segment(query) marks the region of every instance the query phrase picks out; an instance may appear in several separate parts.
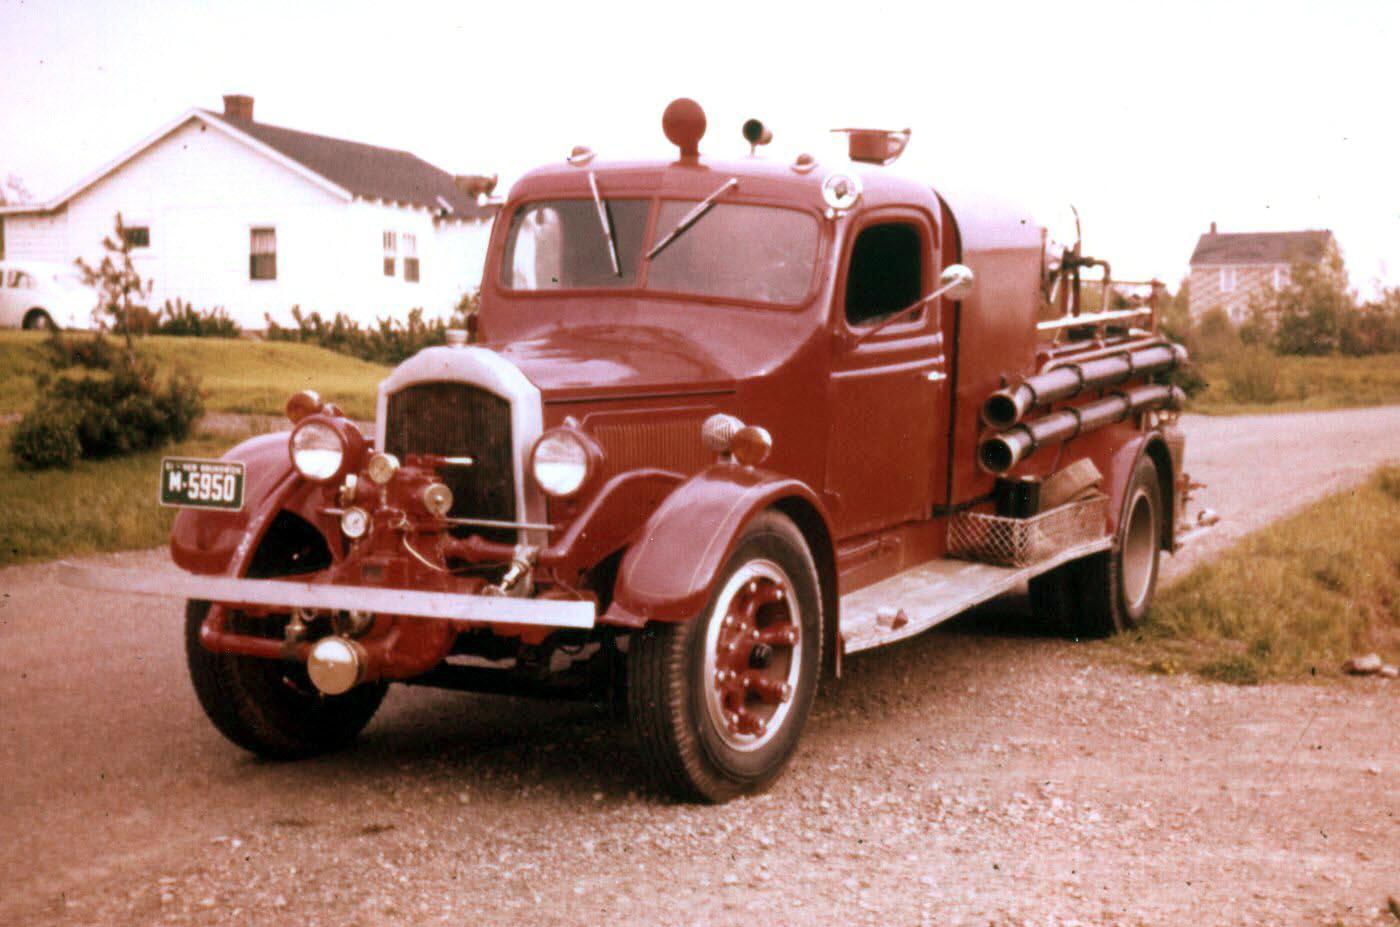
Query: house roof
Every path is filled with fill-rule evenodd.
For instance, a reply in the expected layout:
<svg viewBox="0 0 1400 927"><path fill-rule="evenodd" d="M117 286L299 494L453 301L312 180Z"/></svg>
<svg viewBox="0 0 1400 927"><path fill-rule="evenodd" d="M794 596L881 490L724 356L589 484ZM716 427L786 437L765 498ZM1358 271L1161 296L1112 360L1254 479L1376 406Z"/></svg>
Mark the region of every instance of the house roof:
<svg viewBox="0 0 1400 927"><path fill-rule="evenodd" d="M1201 234L1190 260L1190 265L1230 265L1289 264L1295 261L1317 262L1321 260L1333 238L1331 230L1306 230L1287 232Z"/></svg>
<svg viewBox="0 0 1400 927"><path fill-rule="evenodd" d="M356 197L424 208L457 220L487 218L495 214L497 204L478 205L476 198L459 191L452 175L408 152L327 137L227 116L202 109L191 109L113 161L55 198L46 202L0 206L0 214L50 213L147 150L192 119L200 120L345 199Z"/></svg>
<svg viewBox="0 0 1400 927"><path fill-rule="evenodd" d="M439 211L446 202L455 218L478 218L490 216L495 212L491 206L479 206L474 198L466 196L457 188L452 175L408 152L318 135L257 122L231 118L208 110L200 110L201 115L221 122L255 139L359 197L413 205Z"/></svg>

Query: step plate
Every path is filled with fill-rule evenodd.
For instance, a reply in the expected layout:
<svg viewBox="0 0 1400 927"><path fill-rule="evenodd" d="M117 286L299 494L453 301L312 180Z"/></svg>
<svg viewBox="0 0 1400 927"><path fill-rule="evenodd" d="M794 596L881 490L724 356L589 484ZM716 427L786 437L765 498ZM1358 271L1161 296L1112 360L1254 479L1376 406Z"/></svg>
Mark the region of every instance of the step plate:
<svg viewBox="0 0 1400 927"><path fill-rule="evenodd" d="M1054 557L1026 567L1003 567L960 560L942 559L923 564L872 585L843 596L840 603L840 632L845 653L850 654L912 637L971 608L1012 590L1020 583L1069 561L1108 549L1113 545L1110 536L1065 549ZM879 618L880 611L903 613L904 623L882 623Z"/></svg>

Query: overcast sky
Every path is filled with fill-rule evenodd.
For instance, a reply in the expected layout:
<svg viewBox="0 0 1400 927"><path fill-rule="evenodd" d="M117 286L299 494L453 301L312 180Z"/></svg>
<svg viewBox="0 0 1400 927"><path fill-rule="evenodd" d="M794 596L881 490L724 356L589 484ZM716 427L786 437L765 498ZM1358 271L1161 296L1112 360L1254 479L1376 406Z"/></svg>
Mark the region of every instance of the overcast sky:
<svg viewBox="0 0 1400 927"><path fill-rule="evenodd" d="M224 92L252 94L260 121L413 151L450 172L500 172L504 187L524 170L587 143L605 156L667 155L658 119L670 98L691 95L707 109L710 127L701 151L727 157L747 152L738 128L755 115L776 131L770 155L785 159L807 149L832 164L841 150L827 129L852 124L914 129L899 169L939 185L996 191L1025 203L1055 229L1075 203L1083 217L1086 252L1113 259L1116 274L1179 280L1197 237L1215 219L1223 232L1331 227L1344 248L1354 284L1366 291L1376 278L1400 285L1400 121L1393 112L1400 87L1400 2L1074 2L846 3L773 6L761 2L645 3L441 2L64 2L0 0L0 177L17 173L40 199L57 193L193 105L217 109Z"/></svg>

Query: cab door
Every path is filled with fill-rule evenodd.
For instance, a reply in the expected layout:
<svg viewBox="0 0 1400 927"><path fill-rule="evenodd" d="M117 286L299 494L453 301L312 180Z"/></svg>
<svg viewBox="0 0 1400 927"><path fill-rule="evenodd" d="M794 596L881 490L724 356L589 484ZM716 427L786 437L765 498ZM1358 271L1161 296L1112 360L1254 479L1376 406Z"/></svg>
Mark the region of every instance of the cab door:
<svg viewBox="0 0 1400 927"><path fill-rule="evenodd" d="M890 322L890 318L931 292L937 277L937 227L925 212L913 209L884 209L862 214L848 236L832 314L834 348L830 389L831 415L825 490L841 536L847 537L930 516L936 497L934 465L947 434L948 397L944 339L938 303L923 307L916 315Z"/></svg>

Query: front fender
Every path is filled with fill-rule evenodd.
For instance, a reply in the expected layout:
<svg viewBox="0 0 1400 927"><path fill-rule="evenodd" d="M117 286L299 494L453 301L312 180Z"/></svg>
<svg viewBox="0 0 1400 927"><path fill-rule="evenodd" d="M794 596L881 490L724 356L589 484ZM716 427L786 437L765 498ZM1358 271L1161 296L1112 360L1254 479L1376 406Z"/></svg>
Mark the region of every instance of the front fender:
<svg viewBox="0 0 1400 927"><path fill-rule="evenodd" d="M603 621L637 628L651 621L680 622L694 617L706 606L715 578L735 548L744 525L758 513L785 499L800 498L830 526L821 502L804 483L763 471L730 464L715 464L690 479L676 489L649 518L636 543L630 547L622 560L611 605Z"/></svg>
<svg viewBox="0 0 1400 927"><path fill-rule="evenodd" d="M173 524L170 543L172 558L177 565L192 573L240 575L256 544L298 480L288 452L289 434L274 433L248 439L227 452L222 459L242 461L245 465L244 507L238 512L185 509L179 511Z"/></svg>

